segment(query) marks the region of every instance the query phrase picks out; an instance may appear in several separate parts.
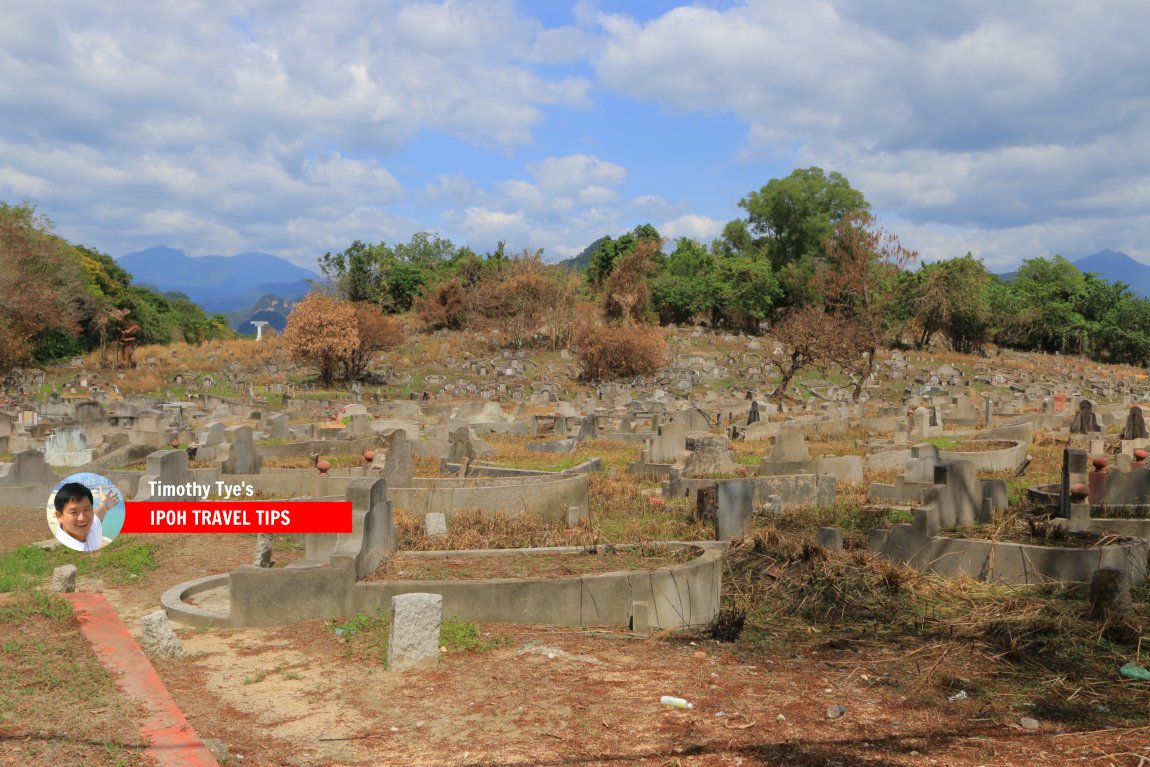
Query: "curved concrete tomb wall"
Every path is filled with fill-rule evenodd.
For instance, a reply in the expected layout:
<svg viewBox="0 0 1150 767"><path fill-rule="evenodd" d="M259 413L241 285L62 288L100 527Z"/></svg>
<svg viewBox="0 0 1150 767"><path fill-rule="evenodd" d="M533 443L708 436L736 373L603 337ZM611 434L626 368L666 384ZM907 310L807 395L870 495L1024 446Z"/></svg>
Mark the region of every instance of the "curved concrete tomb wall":
<svg viewBox="0 0 1150 767"><path fill-rule="evenodd" d="M662 630L705 625L718 613L722 570L721 551L707 551L686 563L642 571L630 571L557 579L501 579L478 581L396 581L356 582L351 562L332 560L331 564L271 569L243 566L230 574L230 627L267 627L371 612L388 606L392 596L408 593L435 593L444 596L443 614L471 621L559 625L629 625L633 602L647 602L649 627ZM452 552L457 556L466 556L467 552Z"/></svg>
<svg viewBox="0 0 1150 767"><path fill-rule="evenodd" d="M1141 540L1094 548L1070 548L932 536L924 540L915 534L911 524L897 526L890 530L872 530L870 548L891 558L922 570L948 576L964 575L983 580L1019 585L1036 584L1048 582L1085 582L1091 579L1094 570L1104 567L1118 567L1129 572L1133 584L1144 582L1147 570L1147 544Z"/></svg>
<svg viewBox="0 0 1150 767"><path fill-rule="evenodd" d="M1002 449L972 452L956 452L939 449L938 454L939 459L943 461L966 461L971 463L977 471L991 472L1002 471L1014 471L1020 466L1026 456L1028 448L1028 442L1013 440L999 440L1003 441L1015 441L1015 445Z"/></svg>

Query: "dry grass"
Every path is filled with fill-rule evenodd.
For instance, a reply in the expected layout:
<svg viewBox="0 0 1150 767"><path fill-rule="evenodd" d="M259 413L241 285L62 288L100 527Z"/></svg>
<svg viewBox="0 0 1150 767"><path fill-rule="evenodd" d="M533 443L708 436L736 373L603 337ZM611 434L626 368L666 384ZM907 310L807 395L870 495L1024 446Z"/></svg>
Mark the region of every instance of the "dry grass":
<svg viewBox="0 0 1150 767"><path fill-rule="evenodd" d="M1128 721L1146 718L1144 694L1134 685L1115 685L1116 669L1129 660L1141 661L1141 626L1099 623L1086 619L1087 585L1052 584L1038 587L1019 587L922 573L861 550L832 552L814 545L810 538L767 525L734 542L725 558L724 605L746 613L753 641L801 640L812 632L833 632L877 643L976 654L993 671L992 690L971 690L980 695L1025 695L1038 715L1078 722L1112 722L1111 714ZM1145 600L1147 587L1139 587L1134 603Z"/></svg>
<svg viewBox="0 0 1150 767"><path fill-rule="evenodd" d="M599 541L591 529L583 527L568 529L562 526L549 525L534 515L515 517L504 512L485 514L475 511L457 513L448 524L446 536L430 537L423 532L423 517L398 510L393 513L400 549L406 551L500 549L563 546L593 546Z"/></svg>

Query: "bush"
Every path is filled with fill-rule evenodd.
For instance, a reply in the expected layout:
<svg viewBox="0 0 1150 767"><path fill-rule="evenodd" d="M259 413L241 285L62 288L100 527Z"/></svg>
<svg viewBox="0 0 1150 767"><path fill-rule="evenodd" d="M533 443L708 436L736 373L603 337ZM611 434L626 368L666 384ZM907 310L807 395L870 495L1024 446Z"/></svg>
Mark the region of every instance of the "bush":
<svg viewBox="0 0 1150 767"><path fill-rule="evenodd" d="M428 294L415 299L415 309L422 321L431 329L445 328L455 330L465 327L467 319L468 305L467 293L459 279L452 279L438 285Z"/></svg>
<svg viewBox="0 0 1150 767"><path fill-rule="evenodd" d="M644 326L626 328L587 323L576 332L575 343L584 378L605 380L654 375L662 363L667 343L658 329Z"/></svg>

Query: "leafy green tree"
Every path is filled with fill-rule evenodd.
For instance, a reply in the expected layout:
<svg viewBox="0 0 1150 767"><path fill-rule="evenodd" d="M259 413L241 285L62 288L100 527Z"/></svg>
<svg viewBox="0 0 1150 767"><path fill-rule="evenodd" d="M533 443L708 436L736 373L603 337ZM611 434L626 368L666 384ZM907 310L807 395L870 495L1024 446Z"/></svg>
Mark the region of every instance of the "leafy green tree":
<svg viewBox="0 0 1150 767"><path fill-rule="evenodd" d="M50 334L54 340L38 350L45 354L61 347L61 337L69 337L78 332L86 313L87 292L75 252L66 242L52 233L52 221L37 214L32 204L10 205L0 202L0 371L29 362L39 334Z"/></svg>
<svg viewBox="0 0 1150 767"><path fill-rule="evenodd" d="M1037 258L1024 260L1012 284L1013 291L1021 306L1027 329L1023 339L1028 347L1053 352L1070 353L1083 351L1088 325L1081 311L1087 288L1084 276L1075 266L1062 256L1057 255L1052 259Z"/></svg>
<svg viewBox="0 0 1150 767"><path fill-rule="evenodd" d="M687 323L697 314L714 311L719 301L720 290L715 270L715 257L713 253L695 241L684 237L676 241L676 247L666 259L663 271L651 280L652 306L662 322Z"/></svg>
<svg viewBox="0 0 1150 767"><path fill-rule="evenodd" d="M585 271L585 276L589 284L597 289L602 287L613 272L619 262L642 246L655 266L660 266L663 259L662 252L662 239L655 227L649 224L641 224L630 232L624 234L616 240L607 235L593 243L589 263Z"/></svg>
<svg viewBox="0 0 1150 767"><path fill-rule="evenodd" d="M715 278L717 285L719 309L725 320L749 333L757 333L761 322L769 317L782 295L782 291L768 260L742 255L720 258L716 265Z"/></svg>
<svg viewBox="0 0 1150 767"><path fill-rule="evenodd" d="M935 333L941 333L946 338L951 349L958 352L971 353L978 351L990 336L992 321L989 289L992 278L981 261L968 253L963 257L926 264L908 280L906 295L911 304L913 315L919 330L918 345L928 347Z"/></svg>
<svg viewBox="0 0 1150 767"><path fill-rule="evenodd" d="M321 273L334 284L337 291L348 300L355 302L367 301L378 302L381 296L382 278L381 271L388 254L386 244L370 245L356 239L346 250L336 253L329 252L321 256L319 262Z"/></svg>
<svg viewBox="0 0 1150 767"><path fill-rule="evenodd" d="M747 212L748 228L752 233L766 238L770 244L770 256L776 269L807 260L813 260L822 254L823 244L832 233L835 226L850 214L869 212L870 206L862 194L852 187L845 177L835 171L827 175L818 167L794 170L786 179L773 179L758 191L749 194L738 203Z"/></svg>
<svg viewBox="0 0 1150 767"><path fill-rule="evenodd" d="M1096 353L1098 357L1109 362L1145 366L1150 365L1150 301L1124 293L1107 311L1096 332Z"/></svg>

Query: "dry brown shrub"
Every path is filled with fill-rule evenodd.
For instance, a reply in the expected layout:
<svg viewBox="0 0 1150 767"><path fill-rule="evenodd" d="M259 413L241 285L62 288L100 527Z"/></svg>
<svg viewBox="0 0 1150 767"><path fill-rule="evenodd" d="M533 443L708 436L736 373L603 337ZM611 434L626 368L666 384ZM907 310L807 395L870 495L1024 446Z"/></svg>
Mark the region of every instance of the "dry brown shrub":
<svg viewBox="0 0 1150 767"><path fill-rule="evenodd" d="M593 380L607 380L629 378L636 376L651 376L662 366L667 346L664 336L657 328L645 326L626 328L589 323L577 329L573 339L578 355L583 378Z"/></svg>
<svg viewBox="0 0 1150 767"><path fill-rule="evenodd" d="M452 279L438 285L426 295L418 297L415 301L414 310L428 329L445 329L457 330L466 326L469 306L468 296L459 279Z"/></svg>
<svg viewBox="0 0 1150 767"><path fill-rule="evenodd" d="M333 381L337 373L358 349L360 344L356 310L351 303L314 291L296 305L289 316L282 338L296 361L319 368L321 382L326 385Z"/></svg>

